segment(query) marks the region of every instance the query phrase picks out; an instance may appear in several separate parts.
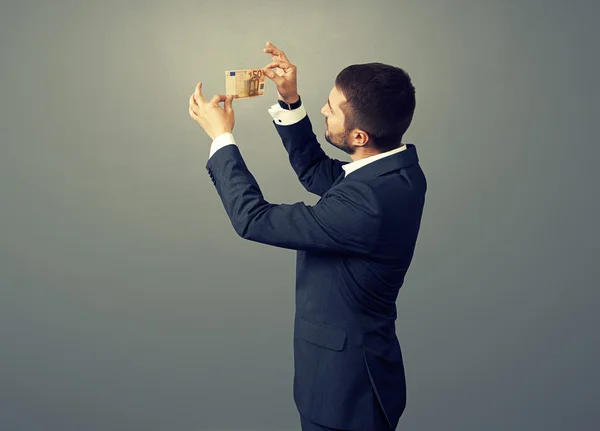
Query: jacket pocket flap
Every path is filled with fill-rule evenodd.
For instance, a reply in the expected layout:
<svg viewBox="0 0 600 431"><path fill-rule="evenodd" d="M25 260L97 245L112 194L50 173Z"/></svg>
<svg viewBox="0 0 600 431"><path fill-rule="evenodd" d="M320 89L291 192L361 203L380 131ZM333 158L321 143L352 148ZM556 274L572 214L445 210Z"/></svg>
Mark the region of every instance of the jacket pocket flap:
<svg viewBox="0 0 600 431"><path fill-rule="evenodd" d="M320 323L309 321L305 319L297 317L295 320L294 333L294 337L298 338L329 349L337 351L342 351L346 337L346 330L344 329L331 326Z"/></svg>

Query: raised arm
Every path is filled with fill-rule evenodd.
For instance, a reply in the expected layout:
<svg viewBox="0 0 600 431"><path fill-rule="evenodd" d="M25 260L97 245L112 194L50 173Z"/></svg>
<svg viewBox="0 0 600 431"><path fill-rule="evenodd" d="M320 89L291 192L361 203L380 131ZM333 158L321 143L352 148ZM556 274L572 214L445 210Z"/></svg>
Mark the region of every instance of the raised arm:
<svg viewBox="0 0 600 431"><path fill-rule="evenodd" d="M277 130L288 153L290 162L300 181L306 190L319 196L323 195L343 172L342 165L349 163L328 157L321 147L313 131L312 126L297 90L297 68L289 60L285 53L273 45L268 41L264 52L271 55L273 62L264 68L265 75L276 84L279 99L278 104L272 106L269 110ZM272 70L278 68L282 70L277 73Z"/></svg>

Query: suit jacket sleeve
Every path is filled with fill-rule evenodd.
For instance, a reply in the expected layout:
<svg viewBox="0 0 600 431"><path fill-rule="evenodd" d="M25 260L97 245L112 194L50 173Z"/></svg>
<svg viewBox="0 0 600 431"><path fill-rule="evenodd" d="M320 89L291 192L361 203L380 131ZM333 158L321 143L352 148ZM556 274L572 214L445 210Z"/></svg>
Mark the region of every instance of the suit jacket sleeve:
<svg viewBox="0 0 600 431"><path fill-rule="evenodd" d="M342 165L349 163L328 157L321 147L312 129L312 125L307 115L303 104L295 110L288 111L275 104L269 109L269 113L273 118L273 122L288 154L290 163L297 175L299 180L306 190L321 197L332 185L343 172Z"/></svg>
<svg viewBox="0 0 600 431"><path fill-rule="evenodd" d="M272 204L265 200L255 179L247 168L237 145L226 145L218 150L208 161L206 167L215 186L236 233L244 239L288 249L331 252L356 255L368 255L373 249L377 241L382 215L372 190L366 183L355 181L343 182L313 206L306 205L302 202L291 204Z"/></svg>

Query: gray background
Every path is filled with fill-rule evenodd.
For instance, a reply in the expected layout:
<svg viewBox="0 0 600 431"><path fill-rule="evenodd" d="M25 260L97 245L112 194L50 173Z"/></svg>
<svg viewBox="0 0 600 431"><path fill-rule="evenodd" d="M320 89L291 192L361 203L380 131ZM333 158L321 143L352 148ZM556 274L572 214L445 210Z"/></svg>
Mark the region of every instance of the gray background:
<svg viewBox="0 0 600 431"><path fill-rule="evenodd" d="M407 365L408 405L398 430L594 430L600 422L598 318L599 284L598 122L599 113L597 1L296 1L54 2L3 0L0 17L0 431L298 430L299 420L292 397L295 252L241 240L234 231L205 168L211 140L188 116L188 98L201 79L206 97L224 92L224 70L265 66L271 58L262 51L267 40L284 50L298 67L299 90L321 143L330 157L351 160L324 140L325 123L321 111L338 72L350 64L378 61L403 67L411 74L417 91L417 111L404 141L416 144L429 186L420 236L412 265L398 299L397 331ZM269 202L315 204L319 198L305 191L297 180L267 110L278 98L270 80L264 98L234 101L236 143Z"/></svg>

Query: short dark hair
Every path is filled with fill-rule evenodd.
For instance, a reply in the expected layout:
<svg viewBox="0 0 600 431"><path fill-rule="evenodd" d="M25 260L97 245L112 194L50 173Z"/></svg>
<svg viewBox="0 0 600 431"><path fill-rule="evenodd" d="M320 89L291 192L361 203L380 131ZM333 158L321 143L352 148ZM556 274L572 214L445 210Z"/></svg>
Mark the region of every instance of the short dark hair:
<svg viewBox="0 0 600 431"><path fill-rule="evenodd" d="M340 105L345 117L345 127L348 131L358 128L368 133L373 142L373 148L383 152L399 147L403 136L411 123L416 105L415 96L415 89L407 72L401 68L380 63L368 63L348 66L339 73L335 81L336 88L341 91L347 100Z"/></svg>

